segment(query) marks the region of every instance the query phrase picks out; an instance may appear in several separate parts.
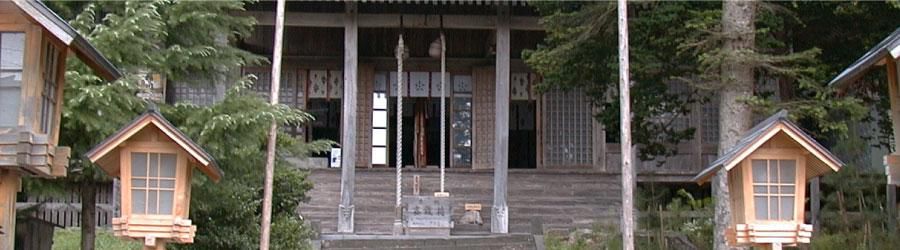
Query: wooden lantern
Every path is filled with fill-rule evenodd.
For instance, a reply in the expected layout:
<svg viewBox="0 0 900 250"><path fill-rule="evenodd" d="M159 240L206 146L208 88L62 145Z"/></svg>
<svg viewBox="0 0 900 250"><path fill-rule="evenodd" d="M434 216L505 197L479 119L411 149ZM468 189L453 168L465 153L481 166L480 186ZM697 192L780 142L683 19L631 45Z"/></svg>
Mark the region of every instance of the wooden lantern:
<svg viewBox="0 0 900 250"><path fill-rule="evenodd" d="M224 176L212 157L159 114L155 111L148 111L93 148L85 155L90 161L99 165L104 172L121 180L121 215L112 221L114 236L143 240L146 248L162 248L166 242L185 243L192 243L196 228L188 218L189 212L192 168L196 167L214 181L218 181Z"/></svg>
<svg viewBox="0 0 900 250"><path fill-rule="evenodd" d="M728 189L730 193L730 206L732 214L732 223L725 235L730 245L752 245L779 249L783 245L797 245L801 243L809 243L813 229L812 225L804 223L804 206L806 181L829 172L837 171L843 166L842 162L788 119L786 111L781 111L758 124L731 148L692 180L701 184L707 181L723 168L728 172Z"/></svg>
<svg viewBox="0 0 900 250"><path fill-rule="evenodd" d="M41 2L36 0L0 1L0 249L13 249L14 243L16 212L16 193L20 191L21 175L42 178L66 177L70 154L70 148L58 145L59 131L67 57L75 55L98 75L109 81L119 78L121 74L85 39Z"/></svg>

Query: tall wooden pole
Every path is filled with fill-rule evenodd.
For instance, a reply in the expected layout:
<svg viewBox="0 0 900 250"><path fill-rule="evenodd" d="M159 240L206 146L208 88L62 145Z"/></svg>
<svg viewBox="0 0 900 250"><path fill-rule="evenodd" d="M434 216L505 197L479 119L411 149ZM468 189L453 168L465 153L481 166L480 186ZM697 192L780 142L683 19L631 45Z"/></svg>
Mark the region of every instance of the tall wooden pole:
<svg viewBox="0 0 900 250"><path fill-rule="evenodd" d="M493 156L494 172L493 186L494 190L491 226L491 233L508 233L509 212L507 202L509 134L510 83L510 19L509 6L504 5L499 7L497 19L496 42L496 76L494 138L494 152Z"/></svg>
<svg viewBox="0 0 900 250"><path fill-rule="evenodd" d="M355 171L357 155L356 147L357 143L357 95L358 59L357 54L358 42L357 38L358 32L356 3L350 2L346 3L344 37L344 88L342 103L342 121L341 143L342 147L341 160L341 202L339 206L338 233L354 233L355 209L353 203L355 188Z"/></svg>
<svg viewBox="0 0 900 250"><path fill-rule="evenodd" d="M629 66L627 10L627 5L626 0L618 0L618 16L619 60L619 75L621 134L621 155L622 169L621 176L622 188L621 229L624 250L634 250L634 245L633 192L635 176L633 167L631 131L631 122Z"/></svg>
<svg viewBox="0 0 900 250"><path fill-rule="evenodd" d="M271 219L274 165L274 160L276 147L277 131L277 122L272 120L269 130L265 170L264 191L261 228L260 245L260 250L269 250L269 244ZM278 0L277 3L275 33L272 68L270 95L270 102L273 106L278 104L281 67L284 18L285 0Z"/></svg>

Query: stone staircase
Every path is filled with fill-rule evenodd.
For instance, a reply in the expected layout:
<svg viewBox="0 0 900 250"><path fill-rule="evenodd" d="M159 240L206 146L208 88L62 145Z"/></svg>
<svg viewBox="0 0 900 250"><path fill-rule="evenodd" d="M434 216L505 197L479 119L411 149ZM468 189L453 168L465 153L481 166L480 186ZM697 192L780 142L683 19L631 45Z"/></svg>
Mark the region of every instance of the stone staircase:
<svg viewBox="0 0 900 250"><path fill-rule="evenodd" d="M458 236L438 238L406 236L395 237L335 236L330 237L325 235L320 241L320 249L325 250L361 250L384 249L420 249L443 250L462 250L477 249L500 250L526 250L543 249L538 247L534 237L529 234L511 234L507 235L465 236Z"/></svg>
<svg viewBox="0 0 900 250"><path fill-rule="evenodd" d="M568 170L528 170L510 169L508 183L509 233L538 233L552 231L565 231L582 228L592 228L596 223L613 225L618 223L618 209L620 205L620 187L617 175L601 174L588 171ZM395 189L395 169L357 169L356 174L354 203L355 207L355 235L391 235L394 217ZM490 216L493 194L493 172L489 170L448 169L446 175L446 188L451 194L453 217L455 221L462 216L464 203L481 203L483 207L482 213L483 225L458 225L451 231L451 235L486 235L490 233ZM310 200L301 206L300 212L306 220L314 225L322 235L336 234L337 222L337 210L340 199L340 169L311 169L309 177L315 187L308 193ZM404 169L404 195L412 194L413 175L420 175L422 195L429 195L439 190L439 172L435 169Z"/></svg>

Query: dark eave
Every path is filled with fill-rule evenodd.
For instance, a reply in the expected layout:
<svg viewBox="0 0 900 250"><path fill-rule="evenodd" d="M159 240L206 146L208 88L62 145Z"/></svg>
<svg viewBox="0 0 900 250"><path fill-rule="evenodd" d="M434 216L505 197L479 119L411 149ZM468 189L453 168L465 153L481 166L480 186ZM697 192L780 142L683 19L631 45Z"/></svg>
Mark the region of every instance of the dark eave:
<svg viewBox="0 0 900 250"><path fill-rule="evenodd" d="M900 46L900 27L899 27L887 37L876 45L832 80L829 82L829 86L843 89L863 75L866 71L885 57L890 55L892 49L898 49Z"/></svg>

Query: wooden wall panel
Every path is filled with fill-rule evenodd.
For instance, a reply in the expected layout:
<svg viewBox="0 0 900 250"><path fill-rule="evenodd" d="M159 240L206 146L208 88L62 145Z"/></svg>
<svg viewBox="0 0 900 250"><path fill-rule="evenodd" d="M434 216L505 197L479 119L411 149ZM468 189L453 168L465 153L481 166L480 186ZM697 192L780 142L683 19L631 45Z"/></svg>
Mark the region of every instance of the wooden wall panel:
<svg viewBox="0 0 900 250"><path fill-rule="evenodd" d="M473 151L473 169L489 169L493 168L493 154L495 105L494 101L495 89L495 71L493 67L483 67L473 69L474 86L473 101L473 125L474 129L473 134L473 140L474 144Z"/></svg>
<svg viewBox="0 0 900 250"><path fill-rule="evenodd" d="M373 65L365 64L361 64L358 69L357 104L357 146L356 167L371 167L372 149L372 111L375 73Z"/></svg>

